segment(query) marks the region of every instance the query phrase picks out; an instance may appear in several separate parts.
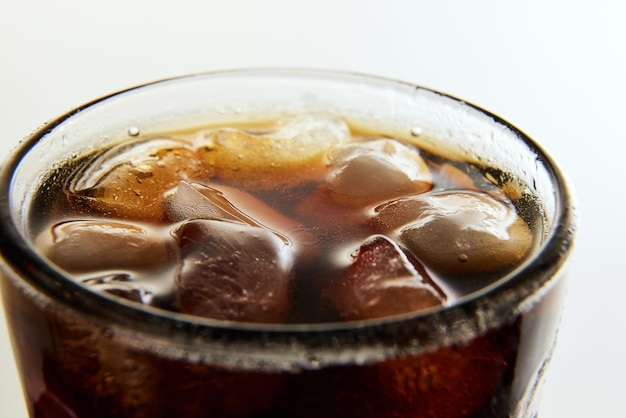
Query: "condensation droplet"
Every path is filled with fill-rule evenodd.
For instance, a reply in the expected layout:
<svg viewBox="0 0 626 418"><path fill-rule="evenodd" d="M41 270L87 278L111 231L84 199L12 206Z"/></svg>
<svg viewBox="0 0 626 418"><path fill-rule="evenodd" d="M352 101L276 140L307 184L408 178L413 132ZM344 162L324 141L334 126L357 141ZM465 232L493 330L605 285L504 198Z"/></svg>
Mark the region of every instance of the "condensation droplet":
<svg viewBox="0 0 626 418"><path fill-rule="evenodd" d="M417 137L421 136L423 131L421 127L417 127L417 126L411 129L410 133L413 137Z"/></svg>
<svg viewBox="0 0 626 418"><path fill-rule="evenodd" d="M309 365L313 368L319 368L321 364L321 360L314 356L310 356L308 359L308 361Z"/></svg>
<svg viewBox="0 0 626 418"><path fill-rule="evenodd" d="M463 254L459 254L458 259L459 261L464 262L468 261L468 257L467 254L461 253Z"/></svg>
<svg viewBox="0 0 626 418"><path fill-rule="evenodd" d="M134 137L139 135L140 131L138 127L134 126L130 127L129 126L128 133L129 135Z"/></svg>

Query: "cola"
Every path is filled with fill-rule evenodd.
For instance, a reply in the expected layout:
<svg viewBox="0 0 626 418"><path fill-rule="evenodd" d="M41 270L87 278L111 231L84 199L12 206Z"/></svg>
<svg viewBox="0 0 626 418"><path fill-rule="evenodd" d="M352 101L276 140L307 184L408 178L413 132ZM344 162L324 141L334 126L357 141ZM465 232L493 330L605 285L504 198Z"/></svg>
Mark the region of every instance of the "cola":
<svg viewBox="0 0 626 418"><path fill-rule="evenodd" d="M150 295L148 304L162 309L216 319L250 322L306 324L387 317L448 305L495 280L518 266L532 249L534 225L522 219L513 201L475 166L428 153L400 140L351 129L338 117L305 114L261 126L207 128L191 132L161 133L153 137L132 137L110 148L96 151L75 167L67 167L68 176L51 190L56 199L46 221L34 212L41 229L35 232L35 244L45 256L84 285L120 296L131 286L137 294ZM452 176L436 167L457 167ZM310 289L317 295L300 296L301 288ZM303 314L314 311L313 302L320 316ZM454 186L454 182L466 184L467 189Z"/></svg>
<svg viewBox="0 0 626 418"><path fill-rule="evenodd" d="M9 272L2 289L29 410L32 417L453 417L533 416L543 371L553 347L565 281L550 280L522 285L512 278L540 251L547 232L546 211L528 183L501 168L423 145L413 136L356 124L337 113L306 111L257 122L211 124L142 133L132 129L107 146L90 148L46 172L33 195L26 216L31 244L54 275L65 276L64 282L43 279L42 291L15 284ZM62 286L62 301L55 295Z"/></svg>

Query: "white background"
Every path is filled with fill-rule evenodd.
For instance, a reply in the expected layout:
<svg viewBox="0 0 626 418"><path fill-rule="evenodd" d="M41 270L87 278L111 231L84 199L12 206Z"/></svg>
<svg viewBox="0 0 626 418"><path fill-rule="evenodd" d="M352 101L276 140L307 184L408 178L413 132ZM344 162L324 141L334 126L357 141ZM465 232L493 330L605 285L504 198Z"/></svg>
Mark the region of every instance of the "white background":
<svg viewBox="0 0 626 418"><path fill-rule="evenodd" d="M576 252L571 268L571 283L559 345L549 373L540 418L624 417L626 336L623 316L626 288L624 239L626 232L624 224L626 152L624 121L626 113L626 3L615 1L418 1L320 0L309 2L272 0L258 1L69 1L0 1L0 156L4 156L19 140L47 120L100 95L147 81L204 70L267 66L328 68L364 72L405 80L448 92L493 111L534 136L561 163L577 191L582 222ZM0 316L0 417L21 418L26 416L10 352L4 321Z"/></svg>

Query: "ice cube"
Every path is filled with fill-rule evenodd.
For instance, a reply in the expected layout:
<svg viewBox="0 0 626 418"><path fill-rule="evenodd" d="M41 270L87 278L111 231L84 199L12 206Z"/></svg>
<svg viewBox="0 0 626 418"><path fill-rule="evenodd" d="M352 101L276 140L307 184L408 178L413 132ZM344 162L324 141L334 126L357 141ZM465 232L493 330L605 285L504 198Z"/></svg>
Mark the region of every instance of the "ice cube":
<svg viewBox="0 0 626 418"><path fill-rule="evenodd" d="M277 123L275 131L264 135L270 138L277 142L281 142L289 149L309 156L324 153L333 146L338 143L346 141L350 138L349 128L343 120L333 116L322 114L309 114L282 120Z"/></svg>
<svg viewBox="0 0 626 418"><path fill-rule="evenodd" d="M115 270L151 270L155 271L162 268L176 257L173 242L161 233L157 228L147 226L107 220L79 220L65 222L54 225L40 234L36 240L36 244L40 251L53 262L68 272L75 273Z"/></svg>
<svg viewBox="0 0 626 418"><path fill-rule="evenodd" d="M185 181L181 181L172 197L166 201L166 210L167 218L175 222L191 219L223 220L244 222L248 218L230 203L219 190L197 184L193 185Z"/></svg>
<svg viewBox="0 0 626 418"><path fill-rule="evenodd" d="M533 237L528 225L518 216L513 206L483 193L465 192L448 192L435 194L414 196L397 200L377 207L373 222L375 228L381 232L394 233L399 236L400 242L428 267L439 273L449 275L461 275L494 272L513 267L522 260L531 248Z"/></svg>
<svg viewBox="0 0 626 418"><path fill-rule="evenodd" d="M379 202L409 194L421 193L427 191L432 187L431 174L426 164L417 151L392 139L379 139L367 142L346 144L336 147L330 156L330 171L327 178L332 195L339 203L350 205L359 205Z"/></svg>
<svg viewBox="0 0 626 418"><path fill-rule="evenodd" d="M439 183L438 184L439 188L452 189L459 189L469 191L479 191L479 190L468 173L449 163L443 163L443 164L436 166L434 172L437 173Z"/></svg>
<svg viewBox="0 0 626 418"><path fill-rule="evenodd" d="M141 304L150 304L153 296L153 292L137 283L127 274L114 274L97 277L93 277L80 281L94 290L106 292Z"/></svg>
<svg viewBox="0 0 626 418"><path fill-rule="evenodd" d="M367 213L359 208L337 204L325 187L320 187L301 201L296 208L296 216L304 222L309 229L319 237L321 243L327 238L338 239L348 241L354 238L371 235L371 228L368 223Z"/></svg>
<svg viewBox="0 0 626 418"><path fill-rule="evenodd" d="M215 167L219 177L239 185L244 185L252 189L268 189L321 178L324 170L326 153L335 145L350 139L350 132L346 123L335 117L319 114L297 116L280 122L268 133L254 133L238 129L222 128L206 132L199 142L198 150L207 163Z"/></svg>
<svg viewBox="0 0 626 418"><path fill-rule="evenodd" d="M413 312L442 305L445 298L439 289L435 287L425 271L419 265L411 263L400 247L388 238L381 235L375 235L365 240L353 257L353 262L341 277L334 280L327 294L334 309L346 320L352 320L378 318Z"/></svg>
<svg viewBox="0 0 626 418"><path fill-rule="evenodd" d="M212 220L193 220L183 224L177 232L181 248L181 263L176 280L179 306L182 312L206 317L247 322L278 323L284 320L290 308L289 286L293 275L294 249L275 234L265 229L238 223Z"/></svg>
<svg viewBox="0 0 626 418"><path fill-rule="evenodd" d="M318 241L315 235L301 224L279 212L251 194L234 188L222 185L207 186L200 184L181 181L173 196L167 200L166 210L167 218L175 222L194 219L219 220L244 223L251 226L264 228L270 230L294 248L301 259L312 259L319 251Z"/></svg>
<svg viewBox="0 0 626 418"><path fill-rule="evenodd" d="M71 179L67 193L70 204L81 209L87 209L102 214L125 218L149 220L159 220L163 213L163 194L178 184L181 179L194 180L202 180L211 177L210 168L205 167L198 155L192 150L189 142L172 138L150 138L137 141L127 141L112 148L97 156Z"/></svg>

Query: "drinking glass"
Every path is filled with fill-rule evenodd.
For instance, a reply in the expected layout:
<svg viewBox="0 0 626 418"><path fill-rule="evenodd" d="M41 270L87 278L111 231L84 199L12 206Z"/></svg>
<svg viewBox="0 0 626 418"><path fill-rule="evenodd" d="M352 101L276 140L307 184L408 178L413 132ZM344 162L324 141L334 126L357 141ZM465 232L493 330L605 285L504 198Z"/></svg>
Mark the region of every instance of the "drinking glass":
<svg viewBox="0 0 626 418"><path fill-rule="evenodd" d="M491 113L457 98L409 83L365 75L318 70L260 69L205 73L164 80L125 90L86 104L50 122L29 137L5 160L0 176L0 281L2 300L30 417L376 417L536 417L546 369L554 350L566 282L566 270L577 223L568 184L556 163L538 144L514 126ZM478 166L498 183L515 182L523 192L516 204L533 228L538 244L523 264L487 286L460 298L453 305L379 319L327 323L255 324L196 317L155 308L91 290L48 261L33 244L34 225L46 217L57 180L90 153L139 134L150 135L182 127L260 123L287 115L320 112L339 116L353 126L407 140L426 150Z"/></svg>

